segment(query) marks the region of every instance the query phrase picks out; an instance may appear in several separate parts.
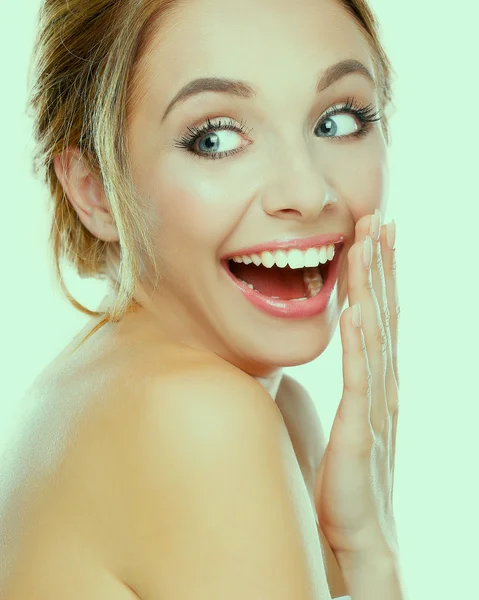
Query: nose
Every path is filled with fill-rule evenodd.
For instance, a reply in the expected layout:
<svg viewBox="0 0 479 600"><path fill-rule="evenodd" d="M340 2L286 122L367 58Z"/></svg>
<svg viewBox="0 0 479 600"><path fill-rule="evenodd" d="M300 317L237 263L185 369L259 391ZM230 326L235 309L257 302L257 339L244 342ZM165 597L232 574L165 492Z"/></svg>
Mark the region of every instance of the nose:
<svg viewBox="0 0 479 600"><path fill-rule="evenodd" d="M263 207L266 213L279 218L291 220L292 219L307 223L317 221L322 211L338 203L337 195L332 187L327 181L318 163L317 156L305 150L301 152L296 151L294 156L288 155L283 162L276 162L276 167L272 172L275 181L263 192Z"/></svg>

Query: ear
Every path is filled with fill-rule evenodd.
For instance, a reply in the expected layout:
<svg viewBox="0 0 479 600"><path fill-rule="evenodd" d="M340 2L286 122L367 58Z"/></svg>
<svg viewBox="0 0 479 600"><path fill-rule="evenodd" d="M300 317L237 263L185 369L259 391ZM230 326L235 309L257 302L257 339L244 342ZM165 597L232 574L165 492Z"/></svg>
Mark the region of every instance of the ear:
<svg viewBox="0 0 479 600"><path fill-rule="evenodd" d="M54 158L54 168L57 176L63 187L65 193L84 226L95 236L104 241L119 241L117 228L107 206L106 198L100 181L96 174L90 169L81 155L79 149L71 147Z"/></svg>

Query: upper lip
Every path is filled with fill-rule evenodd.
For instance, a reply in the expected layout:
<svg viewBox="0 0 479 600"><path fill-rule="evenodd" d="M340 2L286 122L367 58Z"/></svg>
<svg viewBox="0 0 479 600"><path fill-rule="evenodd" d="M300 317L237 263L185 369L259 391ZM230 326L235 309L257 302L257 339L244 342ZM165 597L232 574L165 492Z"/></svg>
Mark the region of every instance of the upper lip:
<svg viewBox="0 0 479 600"><path fill-rule="evenodd" d="M303 250L308 248L322 246L332 244L342 244L347 235L343 233L328 233L305 238L300 238L284 240L274 240L246 248L242 248L226 255L222 257L222 260L228 260L236 256L242 256L246 255L259 254L265 251L269 251L298 249Z"/></svg>

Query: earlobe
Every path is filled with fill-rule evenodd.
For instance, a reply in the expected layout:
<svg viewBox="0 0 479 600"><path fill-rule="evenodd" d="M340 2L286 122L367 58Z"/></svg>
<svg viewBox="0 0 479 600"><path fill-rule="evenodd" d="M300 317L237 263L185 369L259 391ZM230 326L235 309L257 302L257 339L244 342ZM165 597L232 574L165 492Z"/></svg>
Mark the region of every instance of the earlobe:
<svg viewBox="0 0 479 600"><path fill-rule="evenodd" d="M63 155L59 155L54 158L54 165L55 171L69 201L77 213L84 226L95 236L104 241L119 241L118 232L112 216L109 210L102 186L97 176L89 167L81 156L79 150L69 148Z"/></svg>

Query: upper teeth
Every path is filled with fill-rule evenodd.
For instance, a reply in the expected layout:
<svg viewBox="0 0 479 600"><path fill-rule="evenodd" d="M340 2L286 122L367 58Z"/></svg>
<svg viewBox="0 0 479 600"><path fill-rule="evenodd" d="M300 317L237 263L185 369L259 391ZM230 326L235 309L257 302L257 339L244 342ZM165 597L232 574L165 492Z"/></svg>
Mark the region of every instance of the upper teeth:
<svg viewBox="0 0 479 600"><path fill-rule="evenodd" d="M328 260L330 261L334 258L335 248L333 243L328 245L320 247L313 247L305 250L293 249L288 251L278 250L273 252L267 251L257 254L238 256L234 256L232 260L238 263L251 264L252 262L257 266L262 265L270 269L275 263L278 267L283 268L287 265L293 269L298 269L306 267L317 267L320 263L325 264Z"/></svg>

